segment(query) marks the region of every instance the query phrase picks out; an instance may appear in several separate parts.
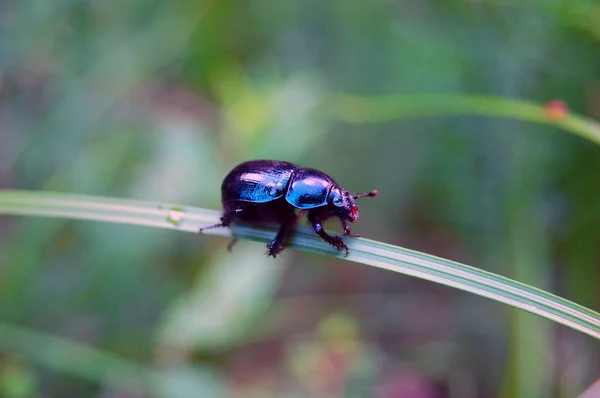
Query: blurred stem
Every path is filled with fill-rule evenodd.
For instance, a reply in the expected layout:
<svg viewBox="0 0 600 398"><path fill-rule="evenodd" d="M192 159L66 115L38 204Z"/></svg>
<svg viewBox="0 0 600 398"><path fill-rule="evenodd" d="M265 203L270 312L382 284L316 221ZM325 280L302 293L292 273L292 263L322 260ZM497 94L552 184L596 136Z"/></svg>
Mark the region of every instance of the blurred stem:
<svg viewBox="0 0 600 398"><path fill-rule="evenodd" d="M596 215L590 215L589 209L594 207L598 200L598 194L594 192L588 192L574 196L572 209L573 215L572 227L568 234L570 238L566 250L565 257L568 262L577 265L577 267L564 267L565 284L569 293L580 302L590 305L595 305L599 302L600 296L597 286L600 278L600 271L597 266L600 259L598 247L598 238L600 231L596 223L591 221L600 218Z"/></svg>
<svg viewBox="0 0 600 398"><path fill-rule="evenodd" d="M381 123L410 118L422 117L456 115L468 115L506 118L554 126L600 145L600 124L591 119L576 115L568 112L563 117L551 117L545 106L522 100L488 96L466 95L437 95L433 94L403 95L368 97L346 94L333 94L325 103L323 110L328 116L343 122L353 124Z"/></svg>
<svg viewBox="0 0 600 398"><path fill-rule="evenodd" d="M545 181L543 170L547 169L544 153L548 152L539 147L539 143L527 139L526 135L517 135L508 163L510 179L507 186L508 190L505 210L507 223L506 244L507 262L511 265L512 275L517 280L544 286L548 278L548 265L550 258L549 238L545 233L542 213L539 205ZM529 317L520 311L511 311L510 336L506 384L503 397L542 397L549 396L547 376L552 373L547 356L552 344L550 324L538 318Z"/></svg>
<svg viewBox="0 0 600 398"><path fill-rule="evenodd" d="M495 274L437 257L399 247L361 238L346 240L352 253L346 259L351 261L417 277L464 290L513 306L555 321L600 339L600 314L549 293ZM101 221L180 230L196 233L200 227L218 223L220 212L203 209L125 199L120 199L58 193L0 190L0 214L58 217ZM308 228L300 227L288 243L290 247L343 259L343 255L326 245ZM263 242L271 240L276 230L272 228L243 225L237 225L230 229L218 228L207 230L206 234L240 238Z"/></svg>

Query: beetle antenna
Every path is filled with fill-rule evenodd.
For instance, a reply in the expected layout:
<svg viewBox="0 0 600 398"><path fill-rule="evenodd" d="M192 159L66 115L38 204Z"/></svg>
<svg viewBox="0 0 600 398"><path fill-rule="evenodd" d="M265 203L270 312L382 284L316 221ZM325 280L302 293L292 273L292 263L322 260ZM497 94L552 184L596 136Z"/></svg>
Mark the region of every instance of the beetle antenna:
<svg viewBox="0 0 600 398"><path fill-rule="evenodd" d="M374 197L378 195L378 191L377 190L373 190L368 193L355 195L354 194L353 198L356 199L364 197Z"/></svg>

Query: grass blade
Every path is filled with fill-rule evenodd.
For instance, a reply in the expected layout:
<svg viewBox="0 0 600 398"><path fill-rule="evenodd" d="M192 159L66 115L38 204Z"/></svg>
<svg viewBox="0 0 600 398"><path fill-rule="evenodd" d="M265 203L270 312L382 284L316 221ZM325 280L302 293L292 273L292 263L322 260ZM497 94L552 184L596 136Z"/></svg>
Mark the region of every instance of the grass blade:
<svg viewBox="0 0 600 398"><path fill-rule="evenodd" d="M459 263L399 247L362 238L347 240L351 253L346 259L351 261L417 277L477 294L541 316L600 339L600 314L591 310L547 292L510 279ZM100 221L179 230L197 233L200 227L217 223L220 213L212 210L132 200L45 192L5 190L0 192L0 214L58 217ZM246 239L267 243L275 234L275 228L238 225L231 229L221 228L207 230L207 234ZM301 226L288 245L297 249L341 258L345 257L325 244L307 228Z"/></svg>

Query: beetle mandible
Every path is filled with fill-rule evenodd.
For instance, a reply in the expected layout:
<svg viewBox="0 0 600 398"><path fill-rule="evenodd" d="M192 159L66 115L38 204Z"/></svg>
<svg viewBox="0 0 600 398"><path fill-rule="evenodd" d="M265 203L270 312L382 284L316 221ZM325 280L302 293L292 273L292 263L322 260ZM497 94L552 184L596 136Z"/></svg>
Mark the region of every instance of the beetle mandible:
<svg viewBox="0 0 600 398"><path fill-rule="evenodd" d="M285 239L292 234L298 218L296 210L300 210L300 214L306 213L308 220L314 231L323 240L339 250L345 249L347 257L349 250L341 237L329 235L323 228L323 221L336 216L342 224L345 236L356 237L360 235L351 233L348 222L354 223L360 215L354 199L376 196L378 192L374 190L365 194L353 195L341 187L330 177L321 171L309 168L303 168L289 162L272 160L251 160L238 165L226 176L221 186L222 200L224 211L219 224L200 229L200 232L210 228L227 227L234 221L241 221L251 223L263 223L272 222L280 225L277 235L267 246L267 255L274 257L282 251Z"/></svg>

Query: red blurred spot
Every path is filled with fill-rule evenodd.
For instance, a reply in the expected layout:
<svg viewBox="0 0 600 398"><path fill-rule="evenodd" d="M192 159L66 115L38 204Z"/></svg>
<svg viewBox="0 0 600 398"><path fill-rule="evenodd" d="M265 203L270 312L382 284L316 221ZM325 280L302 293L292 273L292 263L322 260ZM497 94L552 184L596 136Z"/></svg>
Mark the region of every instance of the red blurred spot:
<svg viewBox="0 0 600 398"><path fill-rule="evenodd" d="M568 115L569 109L567 103L561 100L554 100L549 102L545 106L545 112L547 117L552 120L558 120L563 118Z"/></svg>

